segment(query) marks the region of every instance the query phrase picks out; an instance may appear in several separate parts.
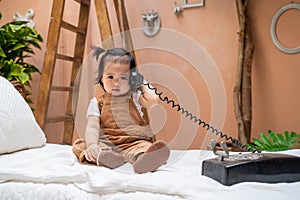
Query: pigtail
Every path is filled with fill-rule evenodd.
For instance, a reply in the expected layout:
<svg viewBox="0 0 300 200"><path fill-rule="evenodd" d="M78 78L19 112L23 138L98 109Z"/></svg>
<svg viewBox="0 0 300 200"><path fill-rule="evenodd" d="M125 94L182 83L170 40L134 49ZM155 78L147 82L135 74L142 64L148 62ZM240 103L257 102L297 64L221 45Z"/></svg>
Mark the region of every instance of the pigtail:
<svg viewBox="0 0 300 200"><path fill-rule="evenodd" d="M101 47L94 46L93 48L92 46L93 52L93 56L96 57L97 62L99 60L99 56L106 51L104 50L106 49L99 48Z"/></svg>
<svg viewBox="0 0 300 200"><path fill-rule="evenodd" d="M103 72L104 65L103 58L102 58L99 63L98 70L98 75L96 79L96 83L100 83L100 84L104 89L103 84L101 80ZM100 55L104 53L106 50L96 46L94 46L92 47L93 53L93 57L95 57L97 62L99 61L99 59Z"/></svg>

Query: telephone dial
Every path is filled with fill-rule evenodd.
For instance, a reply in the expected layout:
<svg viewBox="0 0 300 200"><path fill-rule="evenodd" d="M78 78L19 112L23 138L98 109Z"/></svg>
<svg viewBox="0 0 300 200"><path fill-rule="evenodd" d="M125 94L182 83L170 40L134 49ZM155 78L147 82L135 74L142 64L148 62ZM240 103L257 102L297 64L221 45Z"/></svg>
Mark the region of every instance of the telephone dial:
<svg viewBox="0 0 300 200"><path fill-rule="evenodd" d="M220 145L223 151L217 151L215 139L211 141L211 146L212 150L217 157L203 161L202 166L202 174L215 180L221 183L221 184L229 186L238 183L251 181L268 183L287 182L293 182L300 181L300 157L285 154L263 153L245 145L241 144L238 140L231 137L216 129L191 113L178 104L176 104L174 100L170 99L161 92L158 92L158 89L152 86L148 83L143 83L143 76L137 72L132 72L130 82L132 87L136 88L142 85L142 84L146 86L151 90L153 90L160 100L170 105L184 116L203 128L232 143L232 145L240 148L241 152L237 154L231 155L229 153L226 142L221 142ZM246 152L242 152L242 150L246 150Z"/></svg>

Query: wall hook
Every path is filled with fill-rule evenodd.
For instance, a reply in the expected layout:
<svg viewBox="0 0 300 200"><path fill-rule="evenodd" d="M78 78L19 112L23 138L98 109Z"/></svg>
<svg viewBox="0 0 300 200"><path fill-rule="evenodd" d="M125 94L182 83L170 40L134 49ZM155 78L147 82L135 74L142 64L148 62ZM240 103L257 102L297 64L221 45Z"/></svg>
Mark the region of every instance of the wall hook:
<svg viewBox="0 0 300 200"><path fill-rule="evenodd" d="M175 1L175 6L173 10L173 12L177 15L181 14L183 10Z"/></svg>

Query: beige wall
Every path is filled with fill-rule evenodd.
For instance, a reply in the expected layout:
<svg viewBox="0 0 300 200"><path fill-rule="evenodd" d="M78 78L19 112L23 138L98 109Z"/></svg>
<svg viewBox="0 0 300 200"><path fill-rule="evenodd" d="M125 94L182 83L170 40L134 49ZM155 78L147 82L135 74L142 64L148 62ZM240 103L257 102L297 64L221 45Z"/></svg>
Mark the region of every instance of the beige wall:
<svg viewBox="0 0 300 200"><path fill-rule="evenodd" d="M140 70L148 80L152 82L168 95L177 100L184 107L202 119L232 136L237 137L237 130L233 106L233 91L236 70L238 41L238 25L235 2L234 0L221 1L217 0L205 0L205 7L199 8L185 9L180 16L173 13L174 1L148 0L126 0L126 8L134 45ZM255 48L252 76L253 86L253 117L252 136L256 138L261 131L265 133L270 129L277 132L290 131L300 132L299 113L298 103L300 99L298 79L300 58L300 53L292 55L285 54L278 50L272 42L270 35L270 24L273 16L277 10L291 1L283 0L253 0L249 3L251 24ZM212 136L186 119L182 117L163 103L151 110L154 131L158 134L158 138L165 138L173 148L206 148ZM52 1L40 0L40 1L2 0L0 4L0 11L4 14L1 24L10 20L16 11L23 13L29 8L33 8L36 14L34 20L36 24L36 28L43 36L46 42L50 15ZM283 15L278 22L277 29L279 40L287 47L294 47L299 46L300 25L298 20L300 16L299 10L290 10ZM161 20L161 30L155 37L146 37L141 30L142 14L153 9L158 12ZM87 53L90 53L90 45L100 45L99 33L94 9L92 9L89 25L87 44ZM87 94L82 96L78 125L78 130L81 136L84 129L85 121L84 115L88 99L93 91L84 88L80 91ZM49 142L61 142L61 127L53 125L46 128L46 134ZM60 112L64 106L64 97L57 97L52 104L50 112ZM46 43L45 41L42 51L36 51L36 56L34 61L41 70ZM59 46L61 51L69 51L70 43L67 36L64 36ZM56 82L61 83L66 82L67 70L57 71ZM33 96L35 102L38 94L39 75L35 75L33 85ZM112 20L113 31L118 42L118 31L114 13L110 12ZM83 66L87 66L86 74L94 73L95 68L87 58ZM69 9L66 18L73 19L76 14L71 12L75 9ZM92 80L92 75L87 75L85 79ZM108 8L112 8L111 2ZM177 1L179 5L182 1Z"/></svg>

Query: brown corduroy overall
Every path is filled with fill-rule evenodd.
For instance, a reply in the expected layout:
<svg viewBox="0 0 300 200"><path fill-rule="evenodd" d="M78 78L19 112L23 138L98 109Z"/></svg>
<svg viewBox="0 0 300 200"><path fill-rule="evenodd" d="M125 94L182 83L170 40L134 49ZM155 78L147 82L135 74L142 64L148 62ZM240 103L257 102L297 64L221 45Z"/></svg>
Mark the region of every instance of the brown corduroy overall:
<svg viewBox="0 0 300 200"><path fill-rule="evenodd" d="M107 93L97 99L100 112L100 125L101 129L99 135L99 140L98 144L102 150L110 150L121 153L124 156L125 160L131 163L134 163L138 155L145 152L148 148L152 145L154 137L147 118L147 113L143 112L145 113L142 118L133 100L131 93L127 95L115 97ZM78 139L73 145L73 151L77 156L81 162L84 162L85 148L84 140Z"/></svg>

